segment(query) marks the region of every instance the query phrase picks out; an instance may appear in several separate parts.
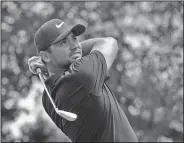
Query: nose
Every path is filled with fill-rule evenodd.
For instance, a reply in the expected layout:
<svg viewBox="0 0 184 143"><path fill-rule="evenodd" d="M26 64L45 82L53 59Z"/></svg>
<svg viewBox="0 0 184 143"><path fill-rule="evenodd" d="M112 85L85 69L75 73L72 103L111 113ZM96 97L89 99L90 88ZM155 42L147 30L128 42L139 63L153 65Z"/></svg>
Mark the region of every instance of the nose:
<svg viewBox="0 0 184 143"><path fill-rule="evenodd" d="M76 42L74 42L74 43L70 45L70 49L73 50L77 48L78 47Z"/></svg>
<svg viewBox="0 0 184 143"><path fill-rule="evenodd" d="M78 45L77 41L70 40L68 41L70 48L70 50L73 50L77 48L78 46Z"/></svg>

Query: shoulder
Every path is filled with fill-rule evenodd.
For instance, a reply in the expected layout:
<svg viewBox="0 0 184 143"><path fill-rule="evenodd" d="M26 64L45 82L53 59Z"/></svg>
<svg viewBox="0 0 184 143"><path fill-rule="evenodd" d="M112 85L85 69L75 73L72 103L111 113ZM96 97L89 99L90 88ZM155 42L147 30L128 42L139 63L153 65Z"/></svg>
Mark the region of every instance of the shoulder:
<svg viewBox="0 0 184 143"><path fill-rule="evenodd" d="M77 93L80 91L81 94L81 92L85 92L86 94L86 90L84 84L83 84L79 81L76 80L76 75L70 74L67 75L62 77L60 76L54 83L51 90L49 92L53 100L53 101L57 101L57 105L58 104L62 103L64 105L66 101L71 97L69 96ZM46 94L45 90L42 97L42 101L44 108L46 107L47 109L44 109L48 111L49 111L50 105L49 107L50 102L49 98L44 94Z"/></svg>

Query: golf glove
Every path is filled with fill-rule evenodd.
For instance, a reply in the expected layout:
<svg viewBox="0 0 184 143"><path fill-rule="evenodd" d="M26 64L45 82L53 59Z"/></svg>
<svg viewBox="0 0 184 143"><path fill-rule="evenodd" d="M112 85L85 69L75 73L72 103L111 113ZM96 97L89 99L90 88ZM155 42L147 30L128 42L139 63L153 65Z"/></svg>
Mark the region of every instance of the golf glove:
<svg viewBox="0 0 184 143"><path fill-rule="evenodd" d="M43 74L48 74L48 71L46 65L42 62L41 57L37 56L32 56L34 57L31 57L28 61L29 70L34 74L38 74L36 71L37 68L40 68Z"/></svg>

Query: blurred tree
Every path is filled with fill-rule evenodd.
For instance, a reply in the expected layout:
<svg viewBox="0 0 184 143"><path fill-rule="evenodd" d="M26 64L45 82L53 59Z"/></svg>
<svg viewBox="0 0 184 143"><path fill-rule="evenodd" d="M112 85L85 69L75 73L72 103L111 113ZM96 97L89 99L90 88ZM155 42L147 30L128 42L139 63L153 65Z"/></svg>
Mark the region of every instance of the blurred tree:
<svg viewBox="0 0 184 143"><path fill-rule="evenodd" d="M98 37L111 36L117 39L119 44L120 49L116 60L110 72L111 76L109 83L135 131L139 141L183 141L183 2L17 2L4 2L1 2L1 13L2 19L1 23L2 41L2 98L1 96L2 104L1 110L2 116L2 141L66 141L69 139L61 133L50 121L46 116L44 111L36 104L41 104L40 100L40 95L42 91L38 85L39 80L28 71L27 61L30 57L36 55L36 50L33 40L34 34L39 27L45 22L53 18L59 18L65 21L70 25L77 23L84 24L87 28L86 32L79 38L82 40L93 37ZM20 127L15 127L19 123ZM27 122L28 118L32 121ZM34 86L35 83L38 87Z"/></svg>

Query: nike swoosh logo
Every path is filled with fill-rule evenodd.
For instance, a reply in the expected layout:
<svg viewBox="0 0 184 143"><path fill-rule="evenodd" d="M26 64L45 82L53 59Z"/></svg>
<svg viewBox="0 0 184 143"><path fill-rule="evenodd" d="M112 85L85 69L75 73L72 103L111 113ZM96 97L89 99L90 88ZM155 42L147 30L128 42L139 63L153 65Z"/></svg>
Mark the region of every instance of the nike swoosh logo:
<svg viewBox="0 0 184 143"><path fill-rule="evenodd" d="M62 23L58 25L56 23L56 27L59 28L63 25L64 22L62 22Z"/></svg>

